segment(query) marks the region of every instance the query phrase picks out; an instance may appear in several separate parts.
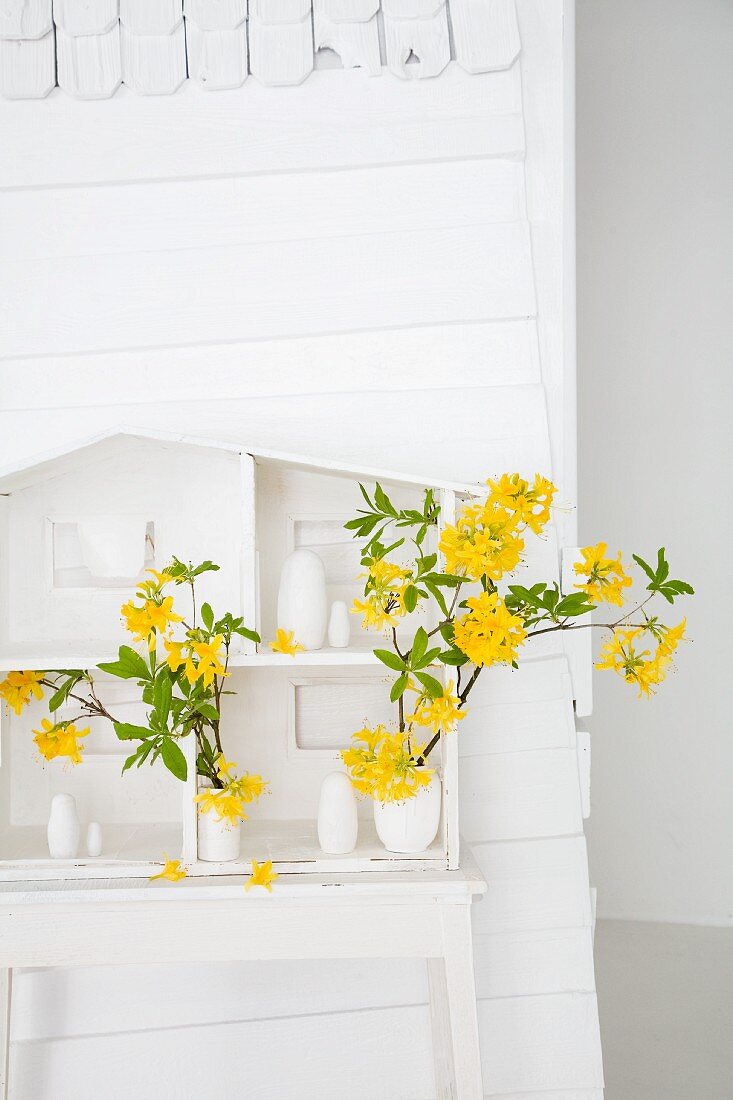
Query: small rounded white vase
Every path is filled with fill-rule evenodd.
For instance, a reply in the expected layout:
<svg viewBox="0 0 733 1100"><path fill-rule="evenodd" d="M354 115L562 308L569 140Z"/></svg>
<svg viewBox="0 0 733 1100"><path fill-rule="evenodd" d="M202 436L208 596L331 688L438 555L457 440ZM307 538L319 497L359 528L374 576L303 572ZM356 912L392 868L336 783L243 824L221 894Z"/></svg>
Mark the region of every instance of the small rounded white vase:
<svg viewBox="0 0 733 1100"><path fill-rule="evenodd" d="M334 648L347 648L350 640L350 630L349 609L344 601L334 601L331 606L328 628L328 641L330 646Z"/></svg>
<svg viewBox="0 0 733 1100"><path fill-rule="evenodd" d="M47 830L48 847L51 857L55 859L72 859L76 857L79 848L80 832L80 824L74 796L64 793L55 794L51 803L51 807Z"/></svg>
<svg viewBox="0 0 733 1100"><path fill-rule="evenodd" d="M435 775L429 785L420 789L416 796L401 802L374 803L374 820L377 834L387 850L394 853L414 854L425 851L434 840L438 830L441 812L442 788L440 777Z"/></svg>
<svg viewBox="0 0 733 1100"><path fill-rule="evenodd" d="M318 813L318 838L321 849L327 854L338 855L349 854L356 847L358 832L357 805L353 787L347 775L343 772L335 771L327 775L322 782Z"/></svg>
<svg viewBox="0 0 733 1100"><path fill-rule="evenodd" d="M97 515L78 520L77 529L83 562L93 576L108 578L135 578L144 565L147 522L143 516L130 516Z"/></svg>
<svg viewBox="0 0 733 1100"><path fill-rule="evenodd" d="M86 836L86 843L87 855L91 857L97 857L101 855L103 839L101 826L99 822L90 822L87 827Z"/></svg>
<svg viewBox="0 0 733 1100"><path fill-rule="evenodd" d="M317 554L307 549L297 549L288 556L283 565L279 587L277 621L278 628L293 632L294 640L302 645L305 650L317 650L322 647L326 636L328 608L325 569L323 562Z"/></svg>
<svg viewBox="0 0 733 1100"><path fill-rule="evenodd" d="M240 852L241 822L234 826L225 820L219 820L215 811L211 810L207 813L199 812L197 825L198 837L198 859L205 862L228 862L238 859Z"/></svg>

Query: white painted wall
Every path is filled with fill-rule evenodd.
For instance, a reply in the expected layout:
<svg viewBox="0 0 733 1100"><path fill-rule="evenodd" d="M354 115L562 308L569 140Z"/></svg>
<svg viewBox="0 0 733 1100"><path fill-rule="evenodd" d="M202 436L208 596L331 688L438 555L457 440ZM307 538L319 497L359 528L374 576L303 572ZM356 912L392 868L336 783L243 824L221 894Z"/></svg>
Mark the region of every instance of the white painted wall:
<svg viewBox="0 0 733 1100"><path fill-rule="evenodd" d="M733 534L730 481L733 459L732 285L733 79L733 6L729 0L579 0L577 16L579 413L580 535L582 542L608 537L614 547L652 551L662 542L669 548L673 570L697 586L697 597L687 605L693 644L682 648L678 672L651 702L637 702L624 684L605 673L596 673L594 716L588 722L593 735L593 811L588 831L600 916L716 924L733 924L731 777L733 770L730 695L730 600L715 579L727 570Z"/></svg>
<svg viewBox="0 0 733 1100"><path fill-rule="evenodd" d="M318 71L300 88L266 91L250 80L242 90L212 94L189 85L172 98L139 99L123 88L110 101L77 103L56 92L41 103L0 104L0 174L3 260L0 282L0 465L119 423L184 431L470 481L508 467L551 471L567 500L575 497L572 134L572 4L554 0L518 0L522 56L508 71L469 77L452 66L437 80L402 83L388 73L370 81L362 72ZM39 971L19 974L10 1071L12 1100L87 1100L99 1092L94 1070L102 1065L109 1098L146 1100L183 1079L191 1096L216 1096L211 1064L263 1098L425 1100L432 1090L424 974L412 968L356 964ZM591 943L592 923L570 679L560 647L549 643L526 671L494 675L462 731L465 833L492 887L474 922L485 1093L495 1099L600 1100L602 1079ZM574 544L575 514L558 516L559 545ZM557 568L556 542L547 541L545 566ZM200 1045L209 1060L189 1058Z"/></svg>

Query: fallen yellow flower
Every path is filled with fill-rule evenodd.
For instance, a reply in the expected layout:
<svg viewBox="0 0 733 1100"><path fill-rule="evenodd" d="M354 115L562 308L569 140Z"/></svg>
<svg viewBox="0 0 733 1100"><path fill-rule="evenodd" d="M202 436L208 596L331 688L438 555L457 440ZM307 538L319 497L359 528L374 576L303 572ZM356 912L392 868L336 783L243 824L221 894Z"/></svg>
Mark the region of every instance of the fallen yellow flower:
<svg viewBox="0 0 733 1100"><path fill-rule="evenodd" d="M280 876L272 871L272 861L267 861L259 865L255 859L251 860L252 873L245 886L245 891L249 891L253 886L260 886L266 889L269 893L273 893L271 884Z"/></svg>
<svg viewBox="0 0 733 1100"><path fill-rule="evenodd" d="M186 869L182 867L179 859L170 860L166 859L163 871L155 875L151 876L149 881L153 881L163 879L173 882L181 881L187 874Z"/></svg>
<svg viewBox="0 0 733 1100"><path fill-rule="evenodd" d="M294 639L294 631L288 631L278 627L275 640L270 642L270 647L273 652L293 656L298 652L304 651L304 647Z"/></svg>

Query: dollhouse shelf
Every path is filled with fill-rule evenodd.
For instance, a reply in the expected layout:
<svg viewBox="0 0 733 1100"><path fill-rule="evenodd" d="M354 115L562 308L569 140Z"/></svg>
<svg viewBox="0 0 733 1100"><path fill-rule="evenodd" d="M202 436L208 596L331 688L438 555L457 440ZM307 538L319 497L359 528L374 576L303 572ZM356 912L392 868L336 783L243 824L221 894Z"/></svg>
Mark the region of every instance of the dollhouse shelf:
<svg viewBox="0 0 733 1100"><path fill-rule="evenodd" d="M269 791L242 826L240 859L226 864L204 863L198 859L195 740L182 740L189 776L182 784L162 767L120 770L126 752L109 723L92 717L82 765L71 769L60 760L39 761L31 733L46 714L45 702L32 701L19 717L4 707L0 777L0 881L148 877L159 871L162 858L182 858L191 877L249 873L251 860L272 860L277 873L446 870L458 867L457 751L455 738L444 739L433 758L443 780L443 813L438 835L430 849L415 856L394 856L378 841L368 806L362 806L357 849L347 856L326 856L318 844L316 821L321 780L341 764L339 751L365 722L393 723L397 716L386 686L392 674L374 655L374 648L387 644L379 633L361 629L360 616L352 615L350 645L284 655L269 649L277 630L278 587L284 563L293 549L309 549L323 560L328 601L350 604L363 593L361 552L345 523L364 505L359 482L373 498L377 481L399 509L422 509L427 488L441 509L439 524L452 521L457 501L478 492L478 487L295 455L253 450L239 443L122 428L41 457L26 467L0 472L0 671L90 669L117 659L120 644L130 644L119 610L134 595L146 568L163 569L173 555L191 562L214 560L220 568L200 575L196 603L241 616L263 639L258 648L243 640L231 655L221 723L226 754L243 770L266 777ZM74 795L82 823L100 821L103 835L102 857L49 860L46 831L50 799L59 791ZM116 720L146 725L147 715L137 683L99 674L96 686ZM187 585L173 592L176 610L187 624L197 620ZM404 638L420 624L431 630L437 626L437 611L426 603L416 610ZM440 530L430 527L422 547L425 553L437 552ZM100 531L106 556L89 552L89 531ZM407 565L415 555L408 542L394 553L394 560ZM78 719L79 706L72 702L59 719Z"/></svg>

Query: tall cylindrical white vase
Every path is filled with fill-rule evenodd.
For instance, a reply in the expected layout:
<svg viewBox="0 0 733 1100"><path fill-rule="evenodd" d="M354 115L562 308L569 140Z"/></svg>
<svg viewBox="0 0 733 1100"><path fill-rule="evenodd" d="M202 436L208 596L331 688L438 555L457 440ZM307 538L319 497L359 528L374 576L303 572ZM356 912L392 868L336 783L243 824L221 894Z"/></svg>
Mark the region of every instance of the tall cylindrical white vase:
<svg viewBox="0 0 733 1100"><path fill-rule="evenodd" d="M349 778L344 772L334 771L324 778L321 788L318 813L318 835L320 847L325 853L336 855L348 854L356 847L358 828L357 806L353 787Z"/></svg>
<svg viewBox="0 0 733 1100"><path fill-rule="evenodd" d="M278 628L293 632L295 641L301 644L305 650L317 650L322 647L326 636L328 610L325 569L323 562L317 554L307 549L297 549L288 556L283 565L279 587L277 621Z"/></svg>
<svg viewBox="0 0 733 1100"><path fill-rule="evenodd" d="M328 628L328 637L329 645L334 648L347 648L350 640L350 628L349 611L345 601L334 601L331 606Z"/></svg>
<svg viewBox="0 0 733 1100"><path fill-rule="evenodd" d="M80 837L80 824L74 796L64 793L59 793L54 796L51 803L51 807L47 830L48 846L51 857L55 859L71 859L77 856Z"/></svg>

